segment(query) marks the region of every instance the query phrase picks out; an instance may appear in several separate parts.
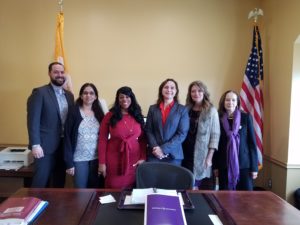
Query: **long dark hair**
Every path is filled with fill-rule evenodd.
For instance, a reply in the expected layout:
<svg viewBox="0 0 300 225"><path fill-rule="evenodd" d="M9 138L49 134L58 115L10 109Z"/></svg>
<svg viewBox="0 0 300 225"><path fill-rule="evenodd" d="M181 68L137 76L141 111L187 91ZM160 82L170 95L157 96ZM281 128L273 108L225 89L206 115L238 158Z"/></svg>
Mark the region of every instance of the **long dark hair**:
<svg viewBox="0 0 300 225"><path fill-rule="evenodd" d="M167 84L166 83L170 81L174 83L176 88L176 93L174 97L174 101L177 102L178 102L178 97L179 91L178 84L174 79L170 78L169 78L165 80L160 84L159 89L157 103L158 106L161 102L165 101L164 100L162 93L162 91L163 87Z"/></svg>
<svg viewBox="0 0 300 225"><path fill-rule="evenodd" d="M224 106L226 95L229 93L234 93L237 97L237 109L240 109L240 99L239 94L235 91L231 90L227 90L221 97L219 102L219 106L218 111L220 119L226 112L226 110Z"/></svg>
<svg viewBox="0 0 300 225"><path fill-rule="evenodd" d="M203 93L203 99L201 105L204 111L210 110L208 109L213 105L210 100L210 93L208 91L206 86L203 82L199 81L195 81L191 83L188 88L188 91L186 99L186 105L192 107L193 107L195 103L192 98L191 95L191 91L193 86L196 86L200 88L200 89Z"/></svg>
<svg viewBox="0 0 300 225"><path fill-rule="evenodd" d="M140 125L141 123L141 127L144 128L144 117L143 117L141 108L136 99L135 95L130 87L125 86L120 88L119 88L116 93L115 100L113 107L110 110L111 113L112 111L112 115L110 120L110 124L112 127L115 126L117 122L121 120L123 116L119 102L119 95L122 94L123 94L131 98L131 103L128 109L128 114L130 114Z"/></svg>
<svg viewBox="0 0 300 225"><path fill-rule="evenodd" d="M95 85L91 83L85 83L85 85L84 83L80 89L79 93L79 97L77 98L76 103L77 104L80 106L84 105L83 104L83 99L82 101L81 97L86 87L91 87L93 90L95 94L96 98L93 103L92 106L92 110L94 113L95 118L97 119L100 124L104 116L104 112L100 104L98 97L98 91Z"/></svg>

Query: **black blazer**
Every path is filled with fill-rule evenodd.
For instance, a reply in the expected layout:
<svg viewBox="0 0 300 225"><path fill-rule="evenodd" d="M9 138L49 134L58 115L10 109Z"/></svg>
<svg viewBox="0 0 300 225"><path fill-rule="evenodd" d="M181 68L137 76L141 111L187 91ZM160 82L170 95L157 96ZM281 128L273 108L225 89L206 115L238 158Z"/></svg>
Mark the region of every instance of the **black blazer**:
<svg viewBox="0 0 300 225"><path fill-rule="evenodd" d="M258 161L256 141L255 137L253 124L251 115L241 111L241 122L239 132L240 136L239 159L239 165L240 169L247 169L249 168L251 172L258 172ZM213 159L213 169L227 169L227 137L221 121L220 122L221 130L221 134L219 144L218 151L215 152Z"/></svg>
<svg viewBox="0 0 300 225"><path fill-rule="evenodd" d="M55 152L58 147L62 134L62 126L58 102L53 88L51 84L50 84L37 88L33 89L32 93L29 97L27 103L27 124L29 139L29 149L31 149L34 144L40 144L45 154L51 154ZM65 91L66 100L67 100L69 108L74 104L74 97L72 93L68 91Z"/></svg>
<svg viewBox="0 0 300 225"><path fill-rule="evenodd" d="M68 115L65 123L64 140L64 160L66 164L66 168L68 169L74 167L74 163L73 159L75 150L76 148L78 136L78 130L81 123L83 119L80 112L80 107L76 103L76 105L72 107L68 113Z"/></svg>

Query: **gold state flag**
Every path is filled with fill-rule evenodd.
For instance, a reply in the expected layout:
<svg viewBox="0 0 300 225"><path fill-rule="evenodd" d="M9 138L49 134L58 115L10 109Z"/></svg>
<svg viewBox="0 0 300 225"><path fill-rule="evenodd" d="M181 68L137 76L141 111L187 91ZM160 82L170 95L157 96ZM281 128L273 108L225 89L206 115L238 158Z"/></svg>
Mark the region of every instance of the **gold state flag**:
<svg viewBox="0 0 300 225"><path fill-rule="evenodd" d="M55 47L55 60L63 64L65 68L66 78L67 78L65 84L64 83L64 88L72 92L72 85L71 78L69 74L68 67L66 60L64 46L64 17L63 12L60 12L57 16L56 30Z"/></svg>

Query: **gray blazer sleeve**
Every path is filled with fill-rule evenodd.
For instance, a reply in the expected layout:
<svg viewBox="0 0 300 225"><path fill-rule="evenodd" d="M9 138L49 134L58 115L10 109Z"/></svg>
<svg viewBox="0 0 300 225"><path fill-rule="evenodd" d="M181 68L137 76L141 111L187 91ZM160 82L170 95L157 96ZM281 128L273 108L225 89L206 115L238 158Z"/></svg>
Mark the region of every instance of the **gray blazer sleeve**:
<svg viewBox="0 0 300 225"><path fill-rule="evenodd" d="M155 116L156 118L155 111L155 105L151 105L153 106L150 106L148 111L146 123L145 129L147 138L148 140L149 148L152 149L154 147L159 145L156 140L155 129L156 125L157 127L157 122L155 122Z"/></svg>
<svg viewBox="0 0 300 225"><path fill-rule="evenodd" d="M220 129L219 118L217 110L213 107L211 109L211 129L209 142L208 147L217 150L218 148L219 141L220 135Z"/></svg>

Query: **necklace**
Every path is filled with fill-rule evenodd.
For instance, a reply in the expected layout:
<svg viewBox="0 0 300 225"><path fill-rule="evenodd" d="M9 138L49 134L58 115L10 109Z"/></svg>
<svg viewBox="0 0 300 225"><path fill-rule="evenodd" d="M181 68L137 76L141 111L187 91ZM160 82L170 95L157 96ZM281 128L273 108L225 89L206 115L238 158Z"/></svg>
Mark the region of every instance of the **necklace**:
<svg viewBox="0 0 300 225"><path fill-rule="evenodd" d="M133 132L133 128L134 124L133 121L130 125L128 122L124 117L124 124L128 131L131 133Z"/></svg>
<svg viewBox="0 0 300 225"><path fill-rule="evenodd" d="M197 131L198 127L199 119L201 112L202 111L199 111L191 110L189 114L190 114L190 132L191 134L195 134Z"/></svg>

